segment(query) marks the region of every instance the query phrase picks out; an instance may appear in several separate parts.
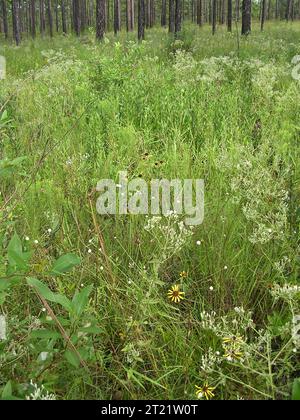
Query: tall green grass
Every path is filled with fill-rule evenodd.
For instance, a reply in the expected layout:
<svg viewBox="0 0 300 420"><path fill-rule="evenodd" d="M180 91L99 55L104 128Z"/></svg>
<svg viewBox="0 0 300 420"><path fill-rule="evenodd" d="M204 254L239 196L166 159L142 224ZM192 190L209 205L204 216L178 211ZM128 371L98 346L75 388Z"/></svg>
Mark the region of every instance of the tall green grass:
<svg viewBox="0 0 300 420"><path fill-rule="evenodd" d="M30 380L61 398L182 399L195 397L194 385L212 384L216 399L288 399L299 368L292 332L292 318L299 309L299 295L286 297L274 291L275 285L296 284L299 280L299 159L298 146L300 106L300 85L291 76L291 58L299 52L300 24L268 23L263 34L256 24L252 35L242 40L237 31L230 34L222 27L213 38L208 27L200 29L186 24L181 39L174 42L164 29L157 28L148 33L145 43L136 44L135 34L122 34L115 39L110 33L103 44L97 44L92 33L78 40L71 36L26 41L18 48L5 44L0 47L0 54L7 58L7 79L0 84L1 113L5 112L1 126L0 159L26 158L11 175L0 181L1 237L0 278L7 276L7 245L16 231L25 247L33 251L30 275L39 278L54 291L69 297L86 286L94 285L84 315L85 326L91 318L101 331L91 337L76 337L74 324L65 326L87 363L88 370L74 366L64 355L66 349L63 340L33 339L31 331L51 324L32 290L23 282L1 294L1 310L8 319L8 339L0 343L0 387L12 382L13 395L24 398L30 394ZM120 170L127 170L131 179L141 174L146 181L155 178L203 178L205 182L205 221L189 235L182 233L173 219L164 219L150 232L144 229L149 219L143 216L100 216L95 214L96 195L94 190L99 180L108 177L116 180ZM53 260L70 251L80 256L83 263L71 273L58 278L46 274ZM228 360L223 339L229 336L242 336L241 361ZM175 284L180 284L186 299L178 305L171 304L166 293ZM69 318L64 308L54 304L52 309L61 320ZM210 325L205 324L206 312L213 317ZM41 352L48 352L47 361L41 361ZM177 238L182 239L182 245L176 249ZM105 251L98 239L103 235ZM184 270L188 277L179 277Z"/></svg>

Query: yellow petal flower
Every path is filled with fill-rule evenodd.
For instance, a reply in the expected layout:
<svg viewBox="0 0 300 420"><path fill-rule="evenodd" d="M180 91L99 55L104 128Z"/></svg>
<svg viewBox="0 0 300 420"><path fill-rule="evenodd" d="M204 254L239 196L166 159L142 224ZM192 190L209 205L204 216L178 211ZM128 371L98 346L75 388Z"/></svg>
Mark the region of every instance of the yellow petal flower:
<svg viewBox="0 0 300 420"><path fill-rule="evenodd" d="M184 299L185 293L180 291L179 285L174 285L168 292L168 297L172 302L176 303L180 303L180 301Z"/></svg>

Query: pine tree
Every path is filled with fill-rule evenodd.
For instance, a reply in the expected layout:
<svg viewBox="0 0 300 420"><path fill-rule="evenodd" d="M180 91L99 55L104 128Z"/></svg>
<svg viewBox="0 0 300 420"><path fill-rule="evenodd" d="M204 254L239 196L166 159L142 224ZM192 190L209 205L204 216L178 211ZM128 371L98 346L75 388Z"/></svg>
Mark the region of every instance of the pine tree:
<svg viewBox="0 0 300 420"><path fill-rule="evenodd" d="M105 0L96 0L96 37L98 40L102 40L104 38L105 28Z"/></svg>
<svg viewBox="0 0 300 420"><path fill-rule="evenodd" d="M251 0L243 0L242 5L242 35L246 35L250 34L251 30L251 18L252 4Z"/></svg>
<svg viewBox="0 0 300 420"><path fill-rule="evenodd" d="M145 37L145 4L144 0L138 0L138 38L140 41L144 39Z"/></svg>

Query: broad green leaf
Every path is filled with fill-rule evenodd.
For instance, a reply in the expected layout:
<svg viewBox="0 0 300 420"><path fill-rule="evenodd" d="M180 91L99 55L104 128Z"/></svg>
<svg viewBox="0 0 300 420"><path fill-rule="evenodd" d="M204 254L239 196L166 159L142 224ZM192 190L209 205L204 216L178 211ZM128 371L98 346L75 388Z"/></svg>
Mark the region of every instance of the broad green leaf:
<svg viewBox="0 0 300 420"><path fill-rule="evenodd" d="M2 114L1 115L1 122L7 119L8 118L8 114L7 110L4 110Z"/></svg>
<svg viewBox="0 0 300 420"><path fill-rule="evenodd" d="M32 254L32 253L28 252L24 253L22 247L22 243L18 235L14 233L14 235L10 241L7 248L9 264L18 270L26 270L28 266L27 265L28 262Z"/></svg>
<svg viewBox="0 0 300 420"><path fill-rule="evenodd" d="M54 339L61 338L61 334L57 332L48 330L35 330L30 333L30 337L32 338L47 339Z"/></svg>
<svg viewBox="0 0 300 420"><path fill-rule="evenodd" d="M28 267L26 262L23 257L23 254L19 254L12 250L11 249L8 253L9 260L10 264L16 266L17 269L20 270L26 270Z"/></svg>
<svg viewBox="0 0 300 420"><path fill-rule="evenodd" d="M300 378L297 379L296 378L293 384L292 396L292 400L296 401L300 401Z"/></svg>
<svg viewBox="0 0 300 420"><path fill-rule="evenodd" d="M12 396L12 386L11 381L8 381L5 386L2 392L2 399L5 400L10 399Z"/></svg>
<svg viewBox="0 0 300 420"><path fill-rule="evenodd" d="M81 263L80 259L77 255L73 254L67 254L62 256L54 263L54 264L51 271L51 274L55 275L59 275L68 272L73 268Z"/></svg>
<svg viewBox="0 0 300 420"><path fill-rule="evenodd" d="M64 355L67 361L73 366L77 368L80 366L80 361L78 357L74 352L70 350L66 350L65 354Z"/></svg>
<svg viewBox="0 0 300 420"><path fill-rule="evenodd" d="M22 244L21 240L17 234L14 234L14 235L11 239L8 245L7 249L8 251L12 251L18 254L22 254Z"/></svg>
<svg viewBox="0 0 300 420"><path fill-rule="evenodd" d="M35 287L42 297L51 302L57 303L64 307L67 311L71 312L72 310L72 304L70 300L66 297L60 294L52 292L46 285L37 279L33 278L27 278L27 282L30 286Z"/></svg>
<svg viewBox="0 0 300 420"><path fill-rule="evenodd" d="M79 292L77 292L74 296L72 303L74 313L79 317L83 312L85 308L88 303L89 296L92 291L93 287L91 284Z"/></svg>

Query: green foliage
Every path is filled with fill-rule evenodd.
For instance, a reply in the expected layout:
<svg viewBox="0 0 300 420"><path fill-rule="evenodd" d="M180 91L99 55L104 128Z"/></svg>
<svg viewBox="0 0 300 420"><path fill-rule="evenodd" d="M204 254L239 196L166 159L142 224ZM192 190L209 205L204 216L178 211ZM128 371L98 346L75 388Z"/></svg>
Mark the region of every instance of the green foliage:
<svg viewBox="0 0 300 420"><path fill-rule="evenodd" d="M297 52L300 24L269 23L262 34L256 24L252 35L237 42L236 33L230 34L223 28L212 38L209 28L185 27L180 39L174 41L164 29L156 28L145 42L137 44L134 34L108 35L104 43L95 45L93 33L83 42L70 36L25 43L19 49L3 43L0 53L7 58L7 78L0 83L0 225L0 315L6 319L6 338L0 338L0 394L2 399L101 399L105 398L172 399L195 398L195 386L209 382L217 399L291 399L299 399L299 347L293 333L293 318L300 313L299 289L299 137L300 97L299 83L291 78L291 59ZM203 225L191 230L182 227L181 219L171 216L166 218L109 216L101 217L95 211L97 182L104 178L116 179L120 170L127 170L130 179L141 175L148 181L154 178L205 178L206 215ZM185 299L177 306L167 299L168 290L176 283L185 294Z"/></svg>
<svg viewBox="0 0 300 420"><path fill-rule="evenodd" d="M298 400L299 402L300 398L300 379L295 379L293 385L292 398L294 401Z"/></svg>

